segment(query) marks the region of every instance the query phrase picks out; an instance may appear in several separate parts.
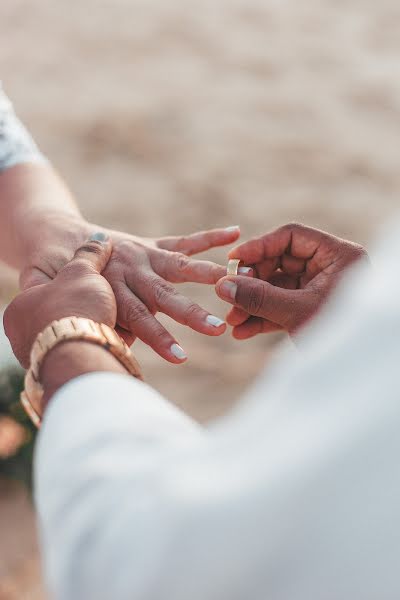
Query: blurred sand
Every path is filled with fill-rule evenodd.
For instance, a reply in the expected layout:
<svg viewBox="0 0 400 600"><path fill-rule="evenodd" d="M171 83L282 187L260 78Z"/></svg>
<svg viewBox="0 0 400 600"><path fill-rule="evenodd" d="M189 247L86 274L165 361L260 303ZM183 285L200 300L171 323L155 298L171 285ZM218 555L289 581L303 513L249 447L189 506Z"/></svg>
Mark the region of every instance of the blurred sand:
<svg viewBox="0 0 400 600"><path fill-rule="evenodd" d="M34 133L41 146L66 177L89 219L141 234L150 235L182 233L208 227L240 224L245 238L291 220L303 221L366 243L397 208L399 191L400 84L399 51L400 5L394 0L335 0L308 0L307 4L288 0L184 0L153 0L82 0L78 3L55 0L2 0L0 11L0 75L19 112ZM241 345L227 337L211 341L174 324L173 329L190 355L189 364L176 370L138 344L137 352L149 381L199 419L207 420L223 413L260 369L272 344L261 338ZM0 574L11 578L18 591L0 592L0 599L40 598L29 552ZM209 289L187 286L193 296L221 316L225 309ZM8 274L3 276L3 297L11 295L15 280ZM215 259L224 260L223 251L210 253ZM6 551L0 540L0 555ZM233 373L227 381L227 368Z"/></svg>

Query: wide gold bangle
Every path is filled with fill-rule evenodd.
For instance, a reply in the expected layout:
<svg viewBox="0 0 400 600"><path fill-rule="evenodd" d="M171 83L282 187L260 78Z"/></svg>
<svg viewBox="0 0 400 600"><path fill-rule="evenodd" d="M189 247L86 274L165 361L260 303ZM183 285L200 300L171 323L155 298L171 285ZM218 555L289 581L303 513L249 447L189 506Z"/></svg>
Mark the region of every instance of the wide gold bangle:
<svg viewBox="0 0 400 600"><path fill-rule="evenodd" d="M32 348L30 358L30 367L25 376L25 388L21 395L21 402L27 414L36 427L40 427L42 418L40 409L43 397L44 391L39 379L41 366L47 353L57 345L68 340L83 340L101 346L110 352L126 369L133 376L142 380L141 369L126 343L122 340L114 330L105 324L100 324L88 319L71 316L53 322L37 336Z"/></svg>

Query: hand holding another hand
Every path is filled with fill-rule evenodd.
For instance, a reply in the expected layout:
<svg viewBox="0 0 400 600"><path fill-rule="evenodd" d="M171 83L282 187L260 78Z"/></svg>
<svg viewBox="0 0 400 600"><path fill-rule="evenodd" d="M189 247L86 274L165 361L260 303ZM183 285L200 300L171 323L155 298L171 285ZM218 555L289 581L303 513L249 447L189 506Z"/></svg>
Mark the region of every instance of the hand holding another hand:
<svg viewBox="0 0 400 600"><path fill-rule="evenodd" d="M216 285L217 294L222 299L234 305L227 317L227 321L233 328L233 336L237 339L248 339L260 333L268 333L281 330L294 334L314 316L321 308L347 268L357 261L368 258L366 251L361 246L321 231L297 224L290 224L268 234L244 243L230 251L229 257L241 260L244 264L252 267L255 277L224 277Z"/></svg>
<svg viewBox="0 0 400 600"><path fill-rule="evenodd" d="M227 330L225 323L179 292L172 284L188 282L208 284L215 284L226 272L226 268L210 261L194 260L191 256L215 247L233 243L238 239L240 232L238 226L199 232L187 236L169 237L156 239L142 238L118 231L99 229L110 237L113 247L112 255L104 271L104 276L108 281L115 295L117 310L117 322L116 329L130 346L137 337L153 348L162 357L172 363L184 362L186 355L175 339L155 316L158 311L198 332L211 336L219 336ZM73 220L50 228L50 236L42 240L32 255L31 264L22 274L21 285L23 289L50 282L71 258L79 245L99 228L86 222Z"/></svg>
<svg viewBox="0 0 400 600"><path fill-rule="evenodd" d="M102 232L78 249L73 259L59 270L53 279L39 270L34 276L29 287L13 301L6 311L4 319L5 329L17 357L24 366L28 366L30 349L38 333L54 320L73 315L89 318L122 329L135 333L171 362L183 362L185 355L177 356L173 350L182 351L173 338L153 316L158 309L201 332L216 336L225 331L224 323L211 324L208 313L177 292L167 281L195 281L209 283L217 281L216 289L218 296L234 306L226 317L236 339L246 339L258 334L281 330L294 334L317 313L346 269L356 261L367 258L366 251L360 246L318 230L295 224L291 224L238 246L229 253L230 258L236 258L250 266L255 277L235 276L221 277L225 271L223 267L203 261L192 261L185 256L217 244L225 244L230 237L237 238L238 231L220 230L195 234L186 238L166 238L160 241L127 239L125 234L114 234L113 239Z"/></svg>
<svg viewBox="0 0 400 600"><path fill-rule="evenodd" d="M26 290L19 294L6 309L4 316L4 328L15 355L25 368L29 368L30 358L30 352L37 335L55 320L59 320L65 317L74 316L87 318L114 328L116 323L117 309L115 298L111 286L104 277L100 275L108 262L112 251L111 240L101 233L97 233L77 250L73 259L61 269L54 279Z"/></svg>

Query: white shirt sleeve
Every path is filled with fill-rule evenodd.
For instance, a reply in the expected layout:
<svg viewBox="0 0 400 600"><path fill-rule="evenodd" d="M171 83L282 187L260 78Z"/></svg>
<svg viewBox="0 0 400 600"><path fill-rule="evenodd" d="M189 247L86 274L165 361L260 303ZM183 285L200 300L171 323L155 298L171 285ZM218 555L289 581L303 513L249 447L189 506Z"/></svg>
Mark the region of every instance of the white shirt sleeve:
<svg viewBox="0 0 400 600"><path fill-rule="evenodd" d="M53 399L42 429L36 456L36 495L40 518L45 567L50 588L57 600L298 600L378 599L397 600L400 596L398 564L400 553L399 509L400 403L399 359L400 355L400 280L397 276L400 240L399 229L378 253L374 270L360 269L351 273L343 289L302 340L300 350L285 353L266 371L234 414L204 432L145 385L125 377L108 374L89 375L68 384Z"/></svg>
<svg viewBox="0 0 400 600"><path fill-rule="evenodd" d="M5 170L13 166L24 163L43 163L47 162L30 135L15 113L11 103L5 94L0 83L0 173Z"/></svg>

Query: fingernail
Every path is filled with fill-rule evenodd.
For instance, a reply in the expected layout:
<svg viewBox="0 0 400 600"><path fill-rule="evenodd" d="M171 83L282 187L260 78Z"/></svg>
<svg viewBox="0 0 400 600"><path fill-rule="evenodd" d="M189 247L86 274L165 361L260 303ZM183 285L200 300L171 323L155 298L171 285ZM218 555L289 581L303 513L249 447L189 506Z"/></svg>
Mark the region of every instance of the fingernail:
<svg viewBox="0 0 400 600"><path fill-rule="evenodd" d="M251 267L239 267L238 270L238 274L245 275L249 274L251 271L252 270Z"/></svg>
<svg viewBox="0 0 400 600"><path fill-rule="evenodd" d="M102 232L95 232L89 239L89 241L96 241L101 243L105 243L109 239L108 235Z"/></svg>
<svg viewBox="0 0 400 600"><path fill-rule="evenodd" d="M241 228L237 225L233 226L232 226L225 228L226 233L227 232L233 232L238 230Z"/></svg>
<svg viewBox="0 0 400 600"><path fill-rule="evenodd" d="M208 315L206 318L207 323L217 328L225 324L225 322L219 318L213 315Z"/></svg>
<svg viewBox="0 0 400 600"><path fill-rule="evenodd" d="M187 357L186 353L185 352L182 347L175 343L171 345L170 350L171 352L177 359L182 360L186 359Z"/></svg>
<svg viewBox="0 0 400 600"><path fill-rule="evenodd" d="M234 282L230 281L226 281L221 284L221 285L219 289L220 290L220 294L227 299L234 300L235 300L237 290L237 286Z"/></svg>

